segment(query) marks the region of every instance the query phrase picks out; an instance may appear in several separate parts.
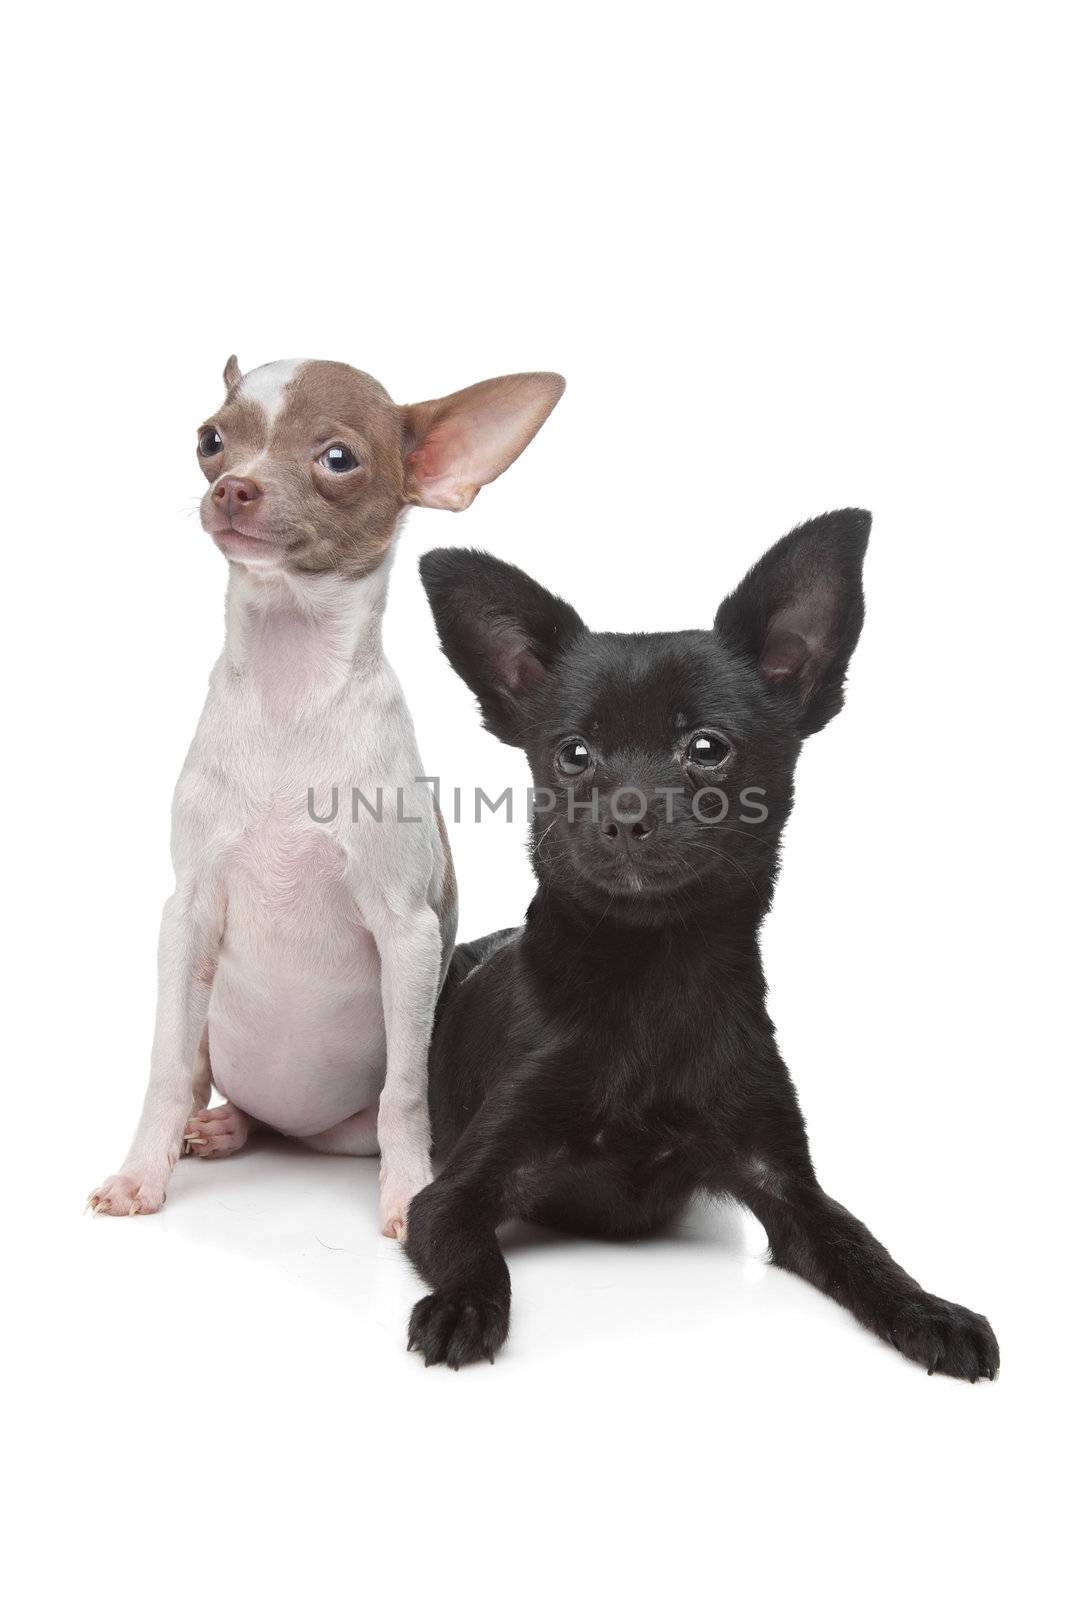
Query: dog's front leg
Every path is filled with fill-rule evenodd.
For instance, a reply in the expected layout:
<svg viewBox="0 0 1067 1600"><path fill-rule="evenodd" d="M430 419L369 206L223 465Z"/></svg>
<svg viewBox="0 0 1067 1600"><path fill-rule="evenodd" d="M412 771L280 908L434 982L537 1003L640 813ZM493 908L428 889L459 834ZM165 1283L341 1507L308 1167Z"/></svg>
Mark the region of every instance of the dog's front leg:
<svg viewBox="0 0 1067 1600"><path fill-rule="evenodd" d="M971 1380L995 1377L1000 1363L997 1341L985 1317L925 1291L898 1264L860 1221L820 1189L805 1155L794 1165L769 1154L750 1158L744 1179L734 1190L766 1228L774 1262L809 1281L854 1314L858 1320L907 1357L933 1371Z"/></svg>
<svg viewBox="0 0 1067 1600"><path fill-rule="evenodd" d="M510 1275L494 1231L504 1217L499 1185L480 1182L475 1174L450 1171L423 1191L412 1205L406 1246L408 1255L434 1292L416 1303L410 1316L408 1348L422 1354L427 1365L443 1363L453 1368L484 1358L492 1361L507 1337L510 1313Z"/></svg>
<svg viewBox="0 0 1067 1600"><path fill-rule="evenodd" d="M531 1062L527 1070L515 1074L478 1108L455 1145L440 1176L416 1198L411 1208L406 1246L409 1257L434 1292L414 1305L409 1324L409 1348L422 1354L427 1365L445 1363L454 1369L480 1359L492 1360L508 1335L510 1312L510 1276L495 1233L498 1225L517 1213L521 1202L520 1171L535 1168L547 1148L565 1138L572 1119L566 1086L555 1098L538 1092L543 1068Z"/></svg>
<svg viewBox="0 0 1067 1600"><path fill-rule="evenodd" d="M206 1104L210 1091L203 1040L210 992L221 934L221 920L195 891L178 889L164 907L160 934L158 1000L149 1082L141 1117L129 1152L119 1171L89 1195L94 1211L115 1215L147 1214L160 1210L170 1175L180 1153L183 1133L189 1114L200 1104Z"/></svg>
<svg viewBox="0 0 1067 1600"><path fill-rule="evenodd" d="M378 1111L378 1139L381 1152L380 1185L380 1218L383 1235L404 1239L410 1200L433 1179L430 1157L431 1136L427 1098L427 1061L442 959L441 931L436 913L425 905L401 913L385 909L369 918L379 951L387 1049L386 1074Z"/></svg>

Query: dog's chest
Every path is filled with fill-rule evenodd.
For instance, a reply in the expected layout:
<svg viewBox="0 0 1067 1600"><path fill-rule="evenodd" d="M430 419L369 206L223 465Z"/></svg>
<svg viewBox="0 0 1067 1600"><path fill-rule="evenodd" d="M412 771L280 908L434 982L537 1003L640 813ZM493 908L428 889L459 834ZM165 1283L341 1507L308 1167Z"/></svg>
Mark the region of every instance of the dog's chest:
<svg viewBox="0 0 1067 1600"><path fill-rule="evenodd" d="M232 949L258 941L275 948L284 943L297 944L306 958L300 962L324 972L345 964L346 953L366 930L348 879L348 861L336 838L323 829L278 807L246 825L219 850L218 865L226 903L225 942Z"/></svg>
<svg viewBox="0 0 1067 1600"><path fill-rule="evenodd" d="M385 1039L379 951L360 910L362 882L344 843L342 807L332 821L315 821L308 804L309 785L320 790L314 816L329 817L330 788L354 783L360 760L357 714L347 698L314 717L278 716L277 700L256 684L257 693L224 691L209 701L178 787L175 812L175 853L196 881L206 883L223 908L223 928L209 1011L209 1052L216 1086L244 1110L286 1133L302 1135L321 1131L375 1102L385 1071Z"/></svg>
<svg viewBox="0 0 1067 1600"><path fill-rule="evenodd" d="M700 1107L694 1104L651 1096L626 1106L613 1101L593 1108L588 1123L575 1140L575 1149L585 1155L598 1154L610 1159L622 1156L637 1164L652 1163L667 1153L674 1154L696 1146L703 1139L703 1120Z"/></svg>
<svg viewBox="0 0 1067 1600"><path fill-rule="evenodd" d="M629 1147L638 1158L652 1157L666 1149L679 1150L704 1139L708 1125L721 1115L729 1097L730 1063L740 1048L728 1008L710 984L693 985L675 964L665 963L661 971L652 962L645 970L589 988L571 1015L570 1039L585 1082L585 1124L602 1134L600 1146Z"/></svg>

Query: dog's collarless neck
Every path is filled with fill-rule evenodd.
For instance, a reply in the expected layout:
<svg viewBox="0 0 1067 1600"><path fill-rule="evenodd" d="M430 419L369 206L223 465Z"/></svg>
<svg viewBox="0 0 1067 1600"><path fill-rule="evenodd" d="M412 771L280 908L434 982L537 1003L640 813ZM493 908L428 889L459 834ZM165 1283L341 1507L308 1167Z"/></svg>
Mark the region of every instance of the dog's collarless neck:
<svg viewBox="0 0 1067 1600"><path fill-rule="evenodd" d="M355 676L377 669L382 660L382 621L387 594L389 562L385 562L374 572L358 580L329 575L297 578L282 572L263 574L232 566L227 594L225 659L236 677L256 683L271 696L295 691L305 698L334 693Z"/></svg>
<svg viewBox="0 0 1067 1600"><path fill-rule="evenodd" d="M628 957L662 953L666 945L689 939L695 948L713 959L721 955L726 961L758 951L759 927L766 907L740 899L715 903L702 912L680 901L677 906L665 899L650 904L633 898L621 906L617 900L605 906L585 905L580 899L541 884L528 910L526 928L536 943L565 949L577 962L584 954L597 961L615 951L625 951Z"/></svg>

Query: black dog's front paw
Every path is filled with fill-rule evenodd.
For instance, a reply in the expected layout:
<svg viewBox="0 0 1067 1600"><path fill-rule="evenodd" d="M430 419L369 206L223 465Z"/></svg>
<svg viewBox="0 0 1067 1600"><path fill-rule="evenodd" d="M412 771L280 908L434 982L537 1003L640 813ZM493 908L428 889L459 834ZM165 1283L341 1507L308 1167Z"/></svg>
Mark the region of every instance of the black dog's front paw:
<svg viewBox="0 0 1067 1600"><path fill-rule="evenodd" d="M930 1294L919 1299L904 1302L895 1310L887 1331L887 1338L902 1354L926 1367L929 1374L937 1372L975 1382L982 1377L994 1379L999 1369L1000 1358L997 1340L986 1317Z"/></svg>
<svg viewBox="0 0 1067 1600"><path fill-rule="evenodd" d="M427 1365L445 1363L456 1371L461 1365L482 1359L492 1361L507 1337L509 1319L508 1306L471 1291L457 1291L427 1296L415 1305L410 1318L408 1349L422 1353Z"/></svg>

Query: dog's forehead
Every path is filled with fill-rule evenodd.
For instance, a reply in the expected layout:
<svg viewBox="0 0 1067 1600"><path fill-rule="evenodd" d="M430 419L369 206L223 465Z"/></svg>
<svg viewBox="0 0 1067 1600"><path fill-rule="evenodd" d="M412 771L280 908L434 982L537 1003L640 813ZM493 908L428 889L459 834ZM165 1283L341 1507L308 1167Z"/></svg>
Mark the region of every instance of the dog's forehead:
<svg viewBox="0 0 1067 1600"><path fill-rule="evenodd" d="M265 436L268 442L301 440L333 427L351 428L373 444L390 445L398 442L401 432L400 414L384 387L368 374L342 362L290 359L266 363L243 376L229 394L221 415L233 431Z"/></svg>
<svg viewBox="0 0 1067 1600"><path fill-rule="evenodd" d="M298 359L286 359L263 364L241 377L228 399L237 409L251 407L262 413L268 427L272 424L286 403L290 386L297 375L308 363Z"/></svg>
<svg viewBox="0 0 1067 1600"><path fill-rule="evenodd" d="M599 730L602 740L627 744L641 737L651 744L669 743L681 727L718 717L730 720L745 708L747 683L744 675L710 632L696 631L667 634L589 634L579 641L566 657L553 685L559 708L568 724L588 731Z"/></svg>

